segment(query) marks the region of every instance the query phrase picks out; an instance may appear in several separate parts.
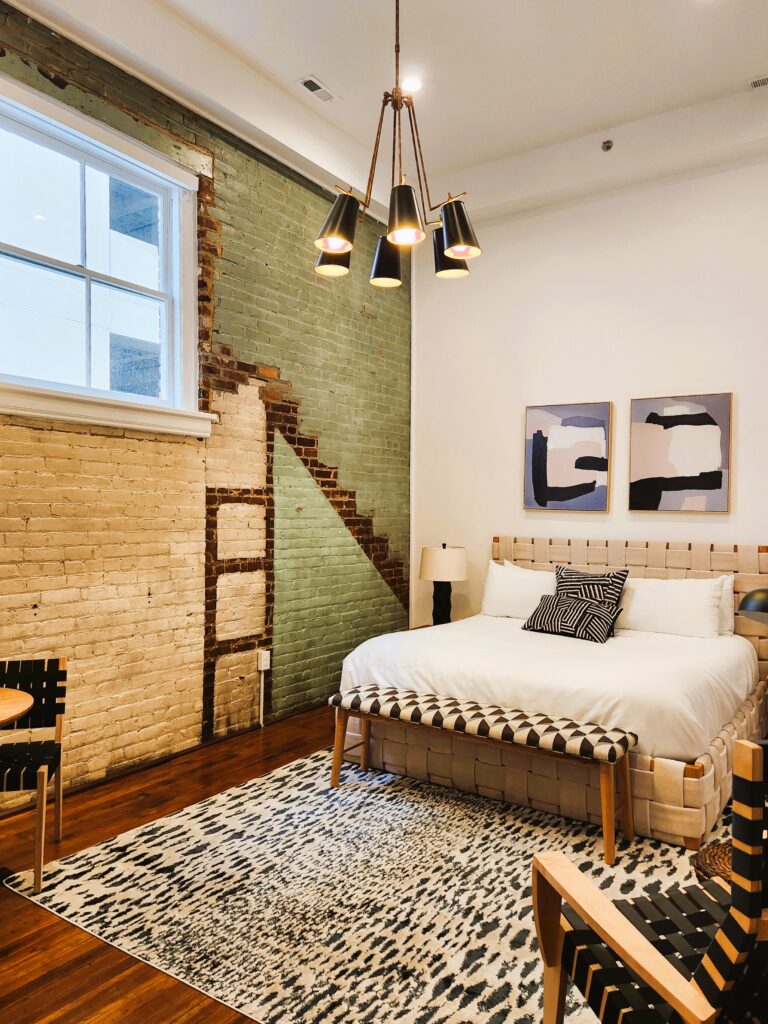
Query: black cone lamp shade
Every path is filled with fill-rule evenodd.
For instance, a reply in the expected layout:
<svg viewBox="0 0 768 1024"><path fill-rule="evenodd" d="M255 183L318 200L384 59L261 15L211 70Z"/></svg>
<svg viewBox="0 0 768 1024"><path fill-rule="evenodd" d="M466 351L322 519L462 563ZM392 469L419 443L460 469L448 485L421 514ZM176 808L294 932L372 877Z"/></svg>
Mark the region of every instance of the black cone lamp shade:
<svg viewBox="0 0 768 1024"><path fill-rule="evenodd" d="M469 270L465 260L455 259L445 255L444 249L443 232L442 228L437 228L433 233L433 239L435 275L440 278L456 278L468 276Z"/></svg>
<svg viewBox="0 0 768 1024"><path fill-rule="evenodd" d="M315 246L322 251L336 253L344 253L352 250L360 204L358 199L347 193L342 193L337 196L315 241Z"/></svg>
<svg viewBox="0 0 768 1024"><path fill-rule="evenodd" d="M351 251L341 253L321 252L318 257L315 266L315 272L319 275L326 277L338 277L346 275L350 272Z"/></svg>
<svg viewBox="0 0 768 1024"><path fill-rule="evenodd" d="M401 246L410 246L423 241L426 236L421 215L418 206L415 192L412 186L405 184L401 184L393 187L391 191L387 236L390 243Z"/></svg>
<svg viewBox="0 0 768 1024"><path fill-rule="evenodd" d="M443 238L445 255L452 258L465 260L475 258L481 255L481 250L465 208L464 203L460 200L450 200L441 208L441 215L443 223Z"/></svg>
<svg viewBox="0 0 768 1024"><path fill-rule="evenodd" d="M378 239L369 281L372 285L385 288L399 287L402 283L401 272L400 248L390 243L387 237L381 235Z"/></svg>
<svg viewBox="0 0 768 1024"><path fill-rule="evenodd" d="M746 594L739 606L738 613L739 615L768 626L768 589L756 589Z"/></svg>

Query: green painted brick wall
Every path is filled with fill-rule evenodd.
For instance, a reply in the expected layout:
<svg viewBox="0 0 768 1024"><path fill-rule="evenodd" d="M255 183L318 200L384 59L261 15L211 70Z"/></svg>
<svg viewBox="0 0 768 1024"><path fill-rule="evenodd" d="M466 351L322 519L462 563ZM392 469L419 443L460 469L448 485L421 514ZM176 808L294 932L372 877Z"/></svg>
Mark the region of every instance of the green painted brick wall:
<svg viewBox="0 0 768 1024"><path fill-rule="evenodd" d="M291 711L299 692L305 701L321 703L338 685L342 656L370 636L399 629L403 624L402 606L337 515L289 445L278 435L275 440L274 469L279 485L275 487L275 596L274 657L272 687L273 711Z"/></svg>
<svg viewBox="0 0 768 1024"><path fill-rule="evenodd" d="M339 468L339 485L356 491L360 513L373 515L375 531L390 538L390 554L407 565L409 540L410 274L398 290L373 289L367 280L378 228L368 220L359 227L350 276L340 280L321 280L313 271L313 238L327 211L330 196L318 187L144 83L35 22L0 0L0 71L86 113L195 168L203 169L212 152L216 206L209 212L221 221L222 254L215 283L215 341L231 346L240 359L276 365L299 401L302 428L319 437L320 459ZM326 558L324 573L305 551L322 546L324 526L315 526L312 544L305 550L306 528L286 514L296 486L296 467L288 462L275 467L275 498L282 512L276 544L276 575L274 709L278 716L318 703L336 682L343 652L368 635L405 626L408 617L372 568L362 575L342 558L343 571ZM355 629L334 629L334 644L328 645L323 609L334 623L348 615L355 608ZM283 600L288 577L290 573L290 601Z"/></svg>

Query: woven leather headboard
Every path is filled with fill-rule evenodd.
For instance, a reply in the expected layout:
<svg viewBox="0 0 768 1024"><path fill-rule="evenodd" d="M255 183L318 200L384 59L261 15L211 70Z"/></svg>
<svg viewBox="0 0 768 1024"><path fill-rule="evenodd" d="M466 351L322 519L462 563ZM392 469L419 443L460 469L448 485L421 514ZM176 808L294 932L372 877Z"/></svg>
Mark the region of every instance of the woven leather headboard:
<svg viewBox="0 0 768 1024"><path fill-rule="evenodd" d="M492 557L499 562L507 560L527 568L553 571L555 564L568 564L582 571L602 572L613 569L628 568L631 576L658 578L699 578L728 574L735 574L734 588L736 608L745 593L754 589L768 587L768 546L653 541L615 540L556 539L498 536L493 538ZM758 655L761 678L768 674L768 627L736 615L735 632L748 638L754 645Z"/></svg>

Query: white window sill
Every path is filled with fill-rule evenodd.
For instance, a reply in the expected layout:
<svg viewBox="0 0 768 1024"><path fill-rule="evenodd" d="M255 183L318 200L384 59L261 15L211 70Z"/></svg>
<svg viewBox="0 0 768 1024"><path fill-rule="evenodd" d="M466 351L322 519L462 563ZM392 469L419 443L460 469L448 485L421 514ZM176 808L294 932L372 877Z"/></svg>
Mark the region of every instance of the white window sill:
<svg viewBox="0 0 768 1024"><path fill-rule="evenodd" d="M215 414L138 404L119 400L17 385L0 381L0 413L18 416L112 427L156 434L173 434L203 439L210 436L212 424L219 419Z"/></svg>

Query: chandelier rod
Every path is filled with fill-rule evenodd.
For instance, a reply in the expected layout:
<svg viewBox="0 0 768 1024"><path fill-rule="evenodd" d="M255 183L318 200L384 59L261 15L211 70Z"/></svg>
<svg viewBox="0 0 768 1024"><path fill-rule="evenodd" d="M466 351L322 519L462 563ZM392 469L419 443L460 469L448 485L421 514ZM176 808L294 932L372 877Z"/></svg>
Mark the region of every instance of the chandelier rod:
<svg viewBox="0 0 768 1024"><path fill-rule="evenodd" d="M391 170L391 188L394 188L395 182L396 152L397 122L395 109L393 105L392 128L392 147ZM391 100L391 93L390 95L390 102Z"/></svg>
<svg viewBox="0 0 768 1024"><path fill-rule="evenodd" d="M401 105L398 105L396 109L396 113L398 129L398 166L399 184L403 184L405 180L403 172L402 143L402 134Z"/></svg>
<svg viewBox="0 0 768 1024"><path fill-rule="evenodd" d="M408 105L412 135L414 139L414 148L418 150L417 163L420 164L422 172L424 178L425 188L428 205L428 212L432 212L442 206L442 203L432 205L425 162L424 160L420 135L418 127L415 106L411 99ZM425 209L425 218L427 211Z"/></svg>
<svg viewBox="0 0 768 1024"><path fill-rule="evenodd" d="M420 196L423 216L425 221L428 221L428 212L432 212L432 207L427 205L427 201L425 201L425 183L426 185L427 200L429 200L429 192L428 183L426 177L426 170L423 166L423 158L420 158L420 139L417 146L418 133L414 126L415 113L412 103L406 100L410 128Z"/></svg>
<svg viewBox="0 0 768 1024"><path fill-rule="evenodd" d="M400 79L399 81L400 67L400 0L395 0L395 89L399 94Z"/></svg>
<svg viewBox="0 0 768 1024"><path fill-rule="evenodd" d="M365 210L370 206L374 178L378 156L384 117L389 100L387 99L389 94L385 92L382 100L378 122L373 152L365 194L362 205L362 209Z"/></svg>

